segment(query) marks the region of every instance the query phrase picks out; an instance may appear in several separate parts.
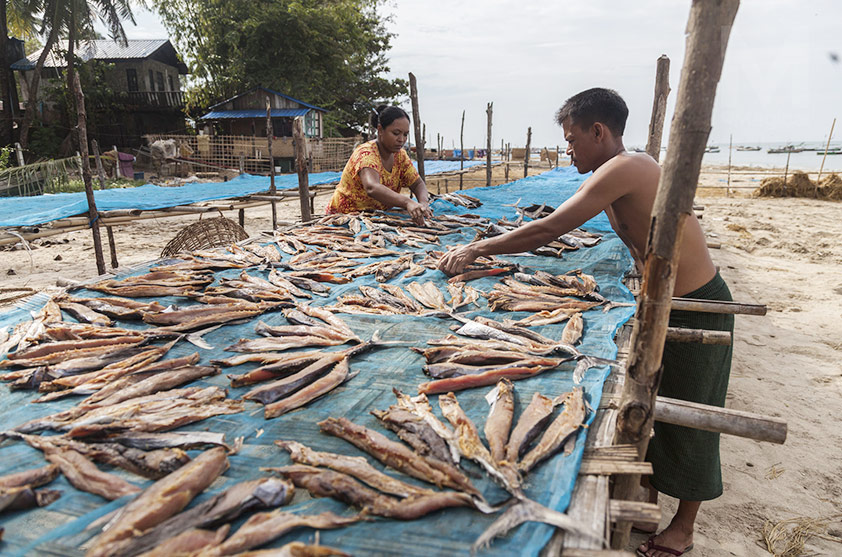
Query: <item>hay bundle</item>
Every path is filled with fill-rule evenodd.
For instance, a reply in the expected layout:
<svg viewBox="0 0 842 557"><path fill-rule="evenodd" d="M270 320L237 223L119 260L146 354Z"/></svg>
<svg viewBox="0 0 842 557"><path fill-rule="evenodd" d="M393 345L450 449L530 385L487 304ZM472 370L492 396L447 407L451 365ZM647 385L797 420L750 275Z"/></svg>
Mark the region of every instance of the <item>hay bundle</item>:
<svg viewBox="0 0 842 557"><path fill-rule="evenodd" d="M834 515L821 518L797 517L781 521L775 524L768 520L763 526L763 537L769 552L776 557L797 557L803 554L805 543L814 536L834 541L838 540L826 534L827 527L832 522L838 521L842 515Z"/></svg>
<svg viewBox="0 0 842 557"><path fill-rule="evenodd" d="M842 200L842 179L836 174L829 175L822 179L819 185L814 182L804 172L795 171L786 182L780 177L771 177L763 180L760 187L752 193L756 197L800 197L833 200Z"/></svg>

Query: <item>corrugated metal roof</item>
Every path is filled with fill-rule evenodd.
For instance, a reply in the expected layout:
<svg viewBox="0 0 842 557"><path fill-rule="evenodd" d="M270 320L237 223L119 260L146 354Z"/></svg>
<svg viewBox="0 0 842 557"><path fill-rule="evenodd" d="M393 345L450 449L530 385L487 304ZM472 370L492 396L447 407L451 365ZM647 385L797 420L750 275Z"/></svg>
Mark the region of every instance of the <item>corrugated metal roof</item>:
<svg viewBox="0 0 842 557"><path fill-rule="evenodd" d="M258 90L262 90L271 94L285 98L306 107L324 112L328 112L328 110L305 102L266 87L258 86L247 91L236 95L230 98L215 104L209 107L211 110L230 102L240 97L251 93Z"/></svg>
<svg viewBox="0 0 842 557"><path fill-rule="evenodd" d="M168 45L172 48L168 39L128 39L127 46L112 40L95 40L81 43L76 50L76 55L84 61L88 61L92 59L103 60L138 59L146 59L160 49ZM63 40L58 42L48 55L45 62L45 68L63 68L66 64L65 59L57 53L67 49L67 41ZM12 64L12 69L21 70L33 70L42 50L39 50ZM175 54L174 49L171 54Z"/></svg>
<svg viewBox="0 0 842 557"><path fill-rule="evenodd" d="M212 111L199 118L202 120L234 119L261 118L266 118L266 111L257 109L255 110L239 110L217 111ZM297 117L306 115L311 109L271 109L271 117Z"/></svg>

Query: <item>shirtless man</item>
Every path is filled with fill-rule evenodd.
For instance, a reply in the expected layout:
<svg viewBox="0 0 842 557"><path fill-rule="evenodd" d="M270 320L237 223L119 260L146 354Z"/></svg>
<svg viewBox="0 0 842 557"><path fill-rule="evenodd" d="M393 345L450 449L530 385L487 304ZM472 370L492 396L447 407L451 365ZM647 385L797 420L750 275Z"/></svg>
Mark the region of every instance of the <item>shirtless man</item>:
<svg viewBox="0 0 842 557"><path fill-rule="evenodd" d="M648 154L626 152L622 140L628 109L620 96L612 90L594 88L569 98L557 113L557 122L562 126L568 154L579 173L594 172L575 193L550 215L502 235L466 245L448 252L440 261L439 268L449 275L459 274L479 256L528 252L554 240L604 211L612 227L628 248L638 265L642 264L646 248L653 206L659 181L660 167ZM680 499L678 510L668 527L642 545L638 551L647 557L666 557L684 552L692 546L693 526L701 501L718 497L722 491L717 434L657 423L647 459L653 462L654 473L648 486L650 501L656 502L659 491ZM719 347L711 353L709 346L666 343L664 359L664 371L660 394L667 396L723 406L730 366L731 347ZM674 295L708 299L730 299L730 294L711 261L702 229L697 219L693 216L687 219L682 237ZM710 321L709 314L691 314L687 312L672 312L670 325L725 330L733 330L733 316L717 316Z"/></svg>

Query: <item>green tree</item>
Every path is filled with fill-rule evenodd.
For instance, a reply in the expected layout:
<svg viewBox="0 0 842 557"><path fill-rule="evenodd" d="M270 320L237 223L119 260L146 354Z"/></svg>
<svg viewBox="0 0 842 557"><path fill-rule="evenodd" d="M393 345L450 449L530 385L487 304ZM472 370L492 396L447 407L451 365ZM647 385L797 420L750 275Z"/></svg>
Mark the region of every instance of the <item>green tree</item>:
<svg viewBox="0 0 842 557"><path fill-rule="evenodd" d="M253 87L262 85L331 110L325 123L328 136L353 134L364 126L376 101L397 99L406 92L406 83L401 79L389 80L383 76L389 70L386 57L393 35L386 30L386 19L381 12L382 0L190 0L152 0L191 70L192 84L187 93L188 111L194 114L212 104Z"/></svg>

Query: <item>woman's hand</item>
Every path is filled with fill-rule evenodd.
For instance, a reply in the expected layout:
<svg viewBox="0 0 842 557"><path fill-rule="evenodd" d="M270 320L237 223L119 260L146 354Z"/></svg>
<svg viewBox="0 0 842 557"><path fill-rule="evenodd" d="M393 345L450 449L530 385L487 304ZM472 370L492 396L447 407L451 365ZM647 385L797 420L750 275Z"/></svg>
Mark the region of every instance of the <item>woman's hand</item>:
<svg viewBox="0 0 842 557"><path fill-rule="evenodd" d="M468 244L461 247L448 251L439 261L438 268L445 273L452 276L462 273L466 267L475 261L479 255L472 244Z"/></svg>
<svg viewBox="0 0 842 557"><path fill-rule="evenodd" d="M432 213L429 207L426 203L419 203L409 198L406 208L410 216L417 225L422 226L425 224L425 218L432 218Z"/></svg>

